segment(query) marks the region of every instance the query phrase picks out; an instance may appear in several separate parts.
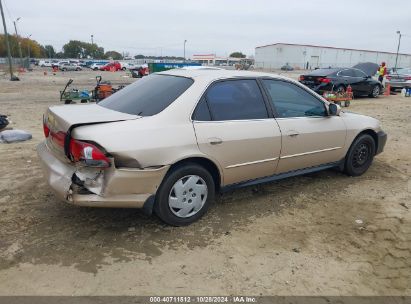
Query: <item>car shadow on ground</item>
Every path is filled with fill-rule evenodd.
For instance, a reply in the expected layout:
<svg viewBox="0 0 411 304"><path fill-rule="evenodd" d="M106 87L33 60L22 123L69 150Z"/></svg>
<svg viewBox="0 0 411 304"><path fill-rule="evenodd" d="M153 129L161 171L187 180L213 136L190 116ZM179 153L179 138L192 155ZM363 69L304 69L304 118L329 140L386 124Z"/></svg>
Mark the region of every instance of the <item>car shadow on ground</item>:
<svg viewBox="0 0 411 304"><path fill-rule="evenodd" d="M219 195L215 203L201 220L187 227L171 227L164 224L155 216L148 217L139 210L129 209L104 209L77 207L58 202L46 186L42 187L42 195L33 201L30 209L22 205L20 223L6 228L1 247L16 248L12 253L3 254L0 260L0 269L10 268L24 262L39 264L51 264L73 266L81 271L95 273L104 265L109 263L107 259L119 261L150 260L162 254L164 250L187 248L205 247L213 243L215 239L223 235L228 235L235 229L246 229L247 225L257 218L280 213L285 209L296 208L305 208L304 202L296 201L296 197L301 194L311 199L306 200L311 203L324 194L336 194L343 188L362 179L373 178L373 172L387 171L388 165L377 161L367 174L358 178L350 178L337 171L329 170L252 187L247 187Z"/></svg>

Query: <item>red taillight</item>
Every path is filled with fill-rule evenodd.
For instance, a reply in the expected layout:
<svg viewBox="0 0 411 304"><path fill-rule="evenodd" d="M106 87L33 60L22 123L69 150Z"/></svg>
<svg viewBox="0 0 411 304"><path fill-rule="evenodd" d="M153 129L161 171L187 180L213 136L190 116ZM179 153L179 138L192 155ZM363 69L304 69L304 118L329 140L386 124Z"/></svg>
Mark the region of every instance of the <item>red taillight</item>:
<svg viewBox="0 0 411 304"><path fill-rule="evenodd" d="M405 77L405 79L406 81L411 80L411 77L409 76Z"/></svg>
<svg viewBox="0 0 411 304"><path fill-rule="evenodd" d="M80 140L70 139L70 154L74 162L83 162L85 165L93 167L105 168L109 167L110 163L109 159L105 155L101 150L94 145L90 143L79 141Z"/></svg>
<svg viewBox="0 0 411 304"><path fill-rule="evenodd" d="M330 79L326 78L318 78L318 81L322 83L329 83L332 81Z"/></svg>
<svg viewBox="0 0 411 304"><path fill-rule="evenodd" d="M49 137L50 131L49 127L48 127L46 122L43 122L43 128L44 134L47 139L48 135Z"/></svg>
<svg viewBox="0 0 411 304"><path fill-rule="evenodd" d="M63 148L64 148L66 136L66 133L60 131L56 133L52 132L54 131L49 131L50 136L53 141L54 142L59 146Z"/></svg>
<svg viewBox="0 0 411 304"><path fill-rule="evenodd" d="M299 81L303 81L304 80L304 76L302 75L300 75L299 80Z"/></svg>

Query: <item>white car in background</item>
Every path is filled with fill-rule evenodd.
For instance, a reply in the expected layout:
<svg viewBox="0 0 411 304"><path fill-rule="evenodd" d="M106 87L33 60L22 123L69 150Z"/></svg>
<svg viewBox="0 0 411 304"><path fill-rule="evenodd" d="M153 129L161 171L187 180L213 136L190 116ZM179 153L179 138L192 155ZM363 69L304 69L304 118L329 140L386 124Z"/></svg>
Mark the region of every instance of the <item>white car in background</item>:
<svg viewBox="0 0 411 304"><path fill-rule="evenodd" d="M52 62L49 60L40 60L38 66L43 67L50 67L52 66Z"/></svg>
<svg viewBox="0 0 411 304"><path fill-rule="evenodd" d="M131 69L135 69L141 66L142 65L136 65L132 63L124 62L119 62L121 66L121 70L126 71L124 70Z"/></svg>
<svg viewBox="0 0 411 304"><path fill-rule="evenodd" d="M99 70L100 68L101 67L105 65L107 63L94 63L90 65L90 69L94 70L95 71Z"/></svg>

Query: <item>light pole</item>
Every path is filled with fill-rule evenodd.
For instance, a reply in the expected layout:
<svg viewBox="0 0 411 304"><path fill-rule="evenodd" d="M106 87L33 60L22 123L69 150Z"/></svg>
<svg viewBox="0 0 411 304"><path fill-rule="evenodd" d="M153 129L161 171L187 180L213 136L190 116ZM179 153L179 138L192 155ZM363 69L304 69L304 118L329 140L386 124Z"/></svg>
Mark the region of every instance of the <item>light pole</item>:
<svg viewBox="0 0 411 304"><path fill-rule="evenodd" d="M94 49L93 44L94 46L94 41L93 40L94 36L95 35L91 34L91 38L92 50L92 57L94 60Z"/></svg>
<svg viewBox="0 0 411 304"><path fill-rule="evenodd" d="M27 49L28 53L27 51L29 64L30 66L30 38L32 35L31 33L28 37L27 35Z"/></svg>
<svg viewBox="0 0 411 304"><path fill-rule="evenodd" d="M395 72L397 69L397 63L399 52L401 37L402 36L400 31L395 32L399 35L399 37L397 51L396 55L395 68Z"/></svg>
<svg viewBox="0 0 411 304"><path fill-rule="evenodd" d="M1 0L0 1L0 11L2 19L4 31L5 38L7 51L9 65L10 79L11 81L18 80L18 78L13 75L12 61L10 47L9 41L9 37L7 31L3 9Z"/></svg>
<svg viewBox="0 0 411 304"><path fill-rule="evenodd" d="M187 40L184 40L184 62L186 59L186 44Z"/></svg>
<svg viewBox="0 0 411 304"><path fill-rule="evenodd" d="M21 18L22 17L18 17L14 22L13 20L16 36L16 38L18 43L18 47L20 59L20 66L23 67L22 56L21 44L18 34L17 27L17 23Z"/></svg>

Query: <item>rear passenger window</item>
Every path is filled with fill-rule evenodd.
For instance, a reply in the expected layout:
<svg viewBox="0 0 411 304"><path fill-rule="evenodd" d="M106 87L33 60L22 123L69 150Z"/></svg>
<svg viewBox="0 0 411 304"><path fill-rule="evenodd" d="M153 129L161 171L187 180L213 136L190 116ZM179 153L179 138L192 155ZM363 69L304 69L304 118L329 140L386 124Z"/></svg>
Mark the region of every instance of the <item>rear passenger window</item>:
<svg viewBox="0 0 411 304"><path fill-rule="evenodd" d="M206 100L204 99L206 98L202 98L198 104L194 112L193 116L193 120L202 121L211 121L211 117Z"/></svg>
<svg viewBox="0 0 411 304"><path fill-rule="evenodd" d="M214 83L207 91L205 98L211 115L211 119L215 121L234 120L259 119L268 118L267 110L260 90L256 81L257 80L230 80Z"/></svg>

